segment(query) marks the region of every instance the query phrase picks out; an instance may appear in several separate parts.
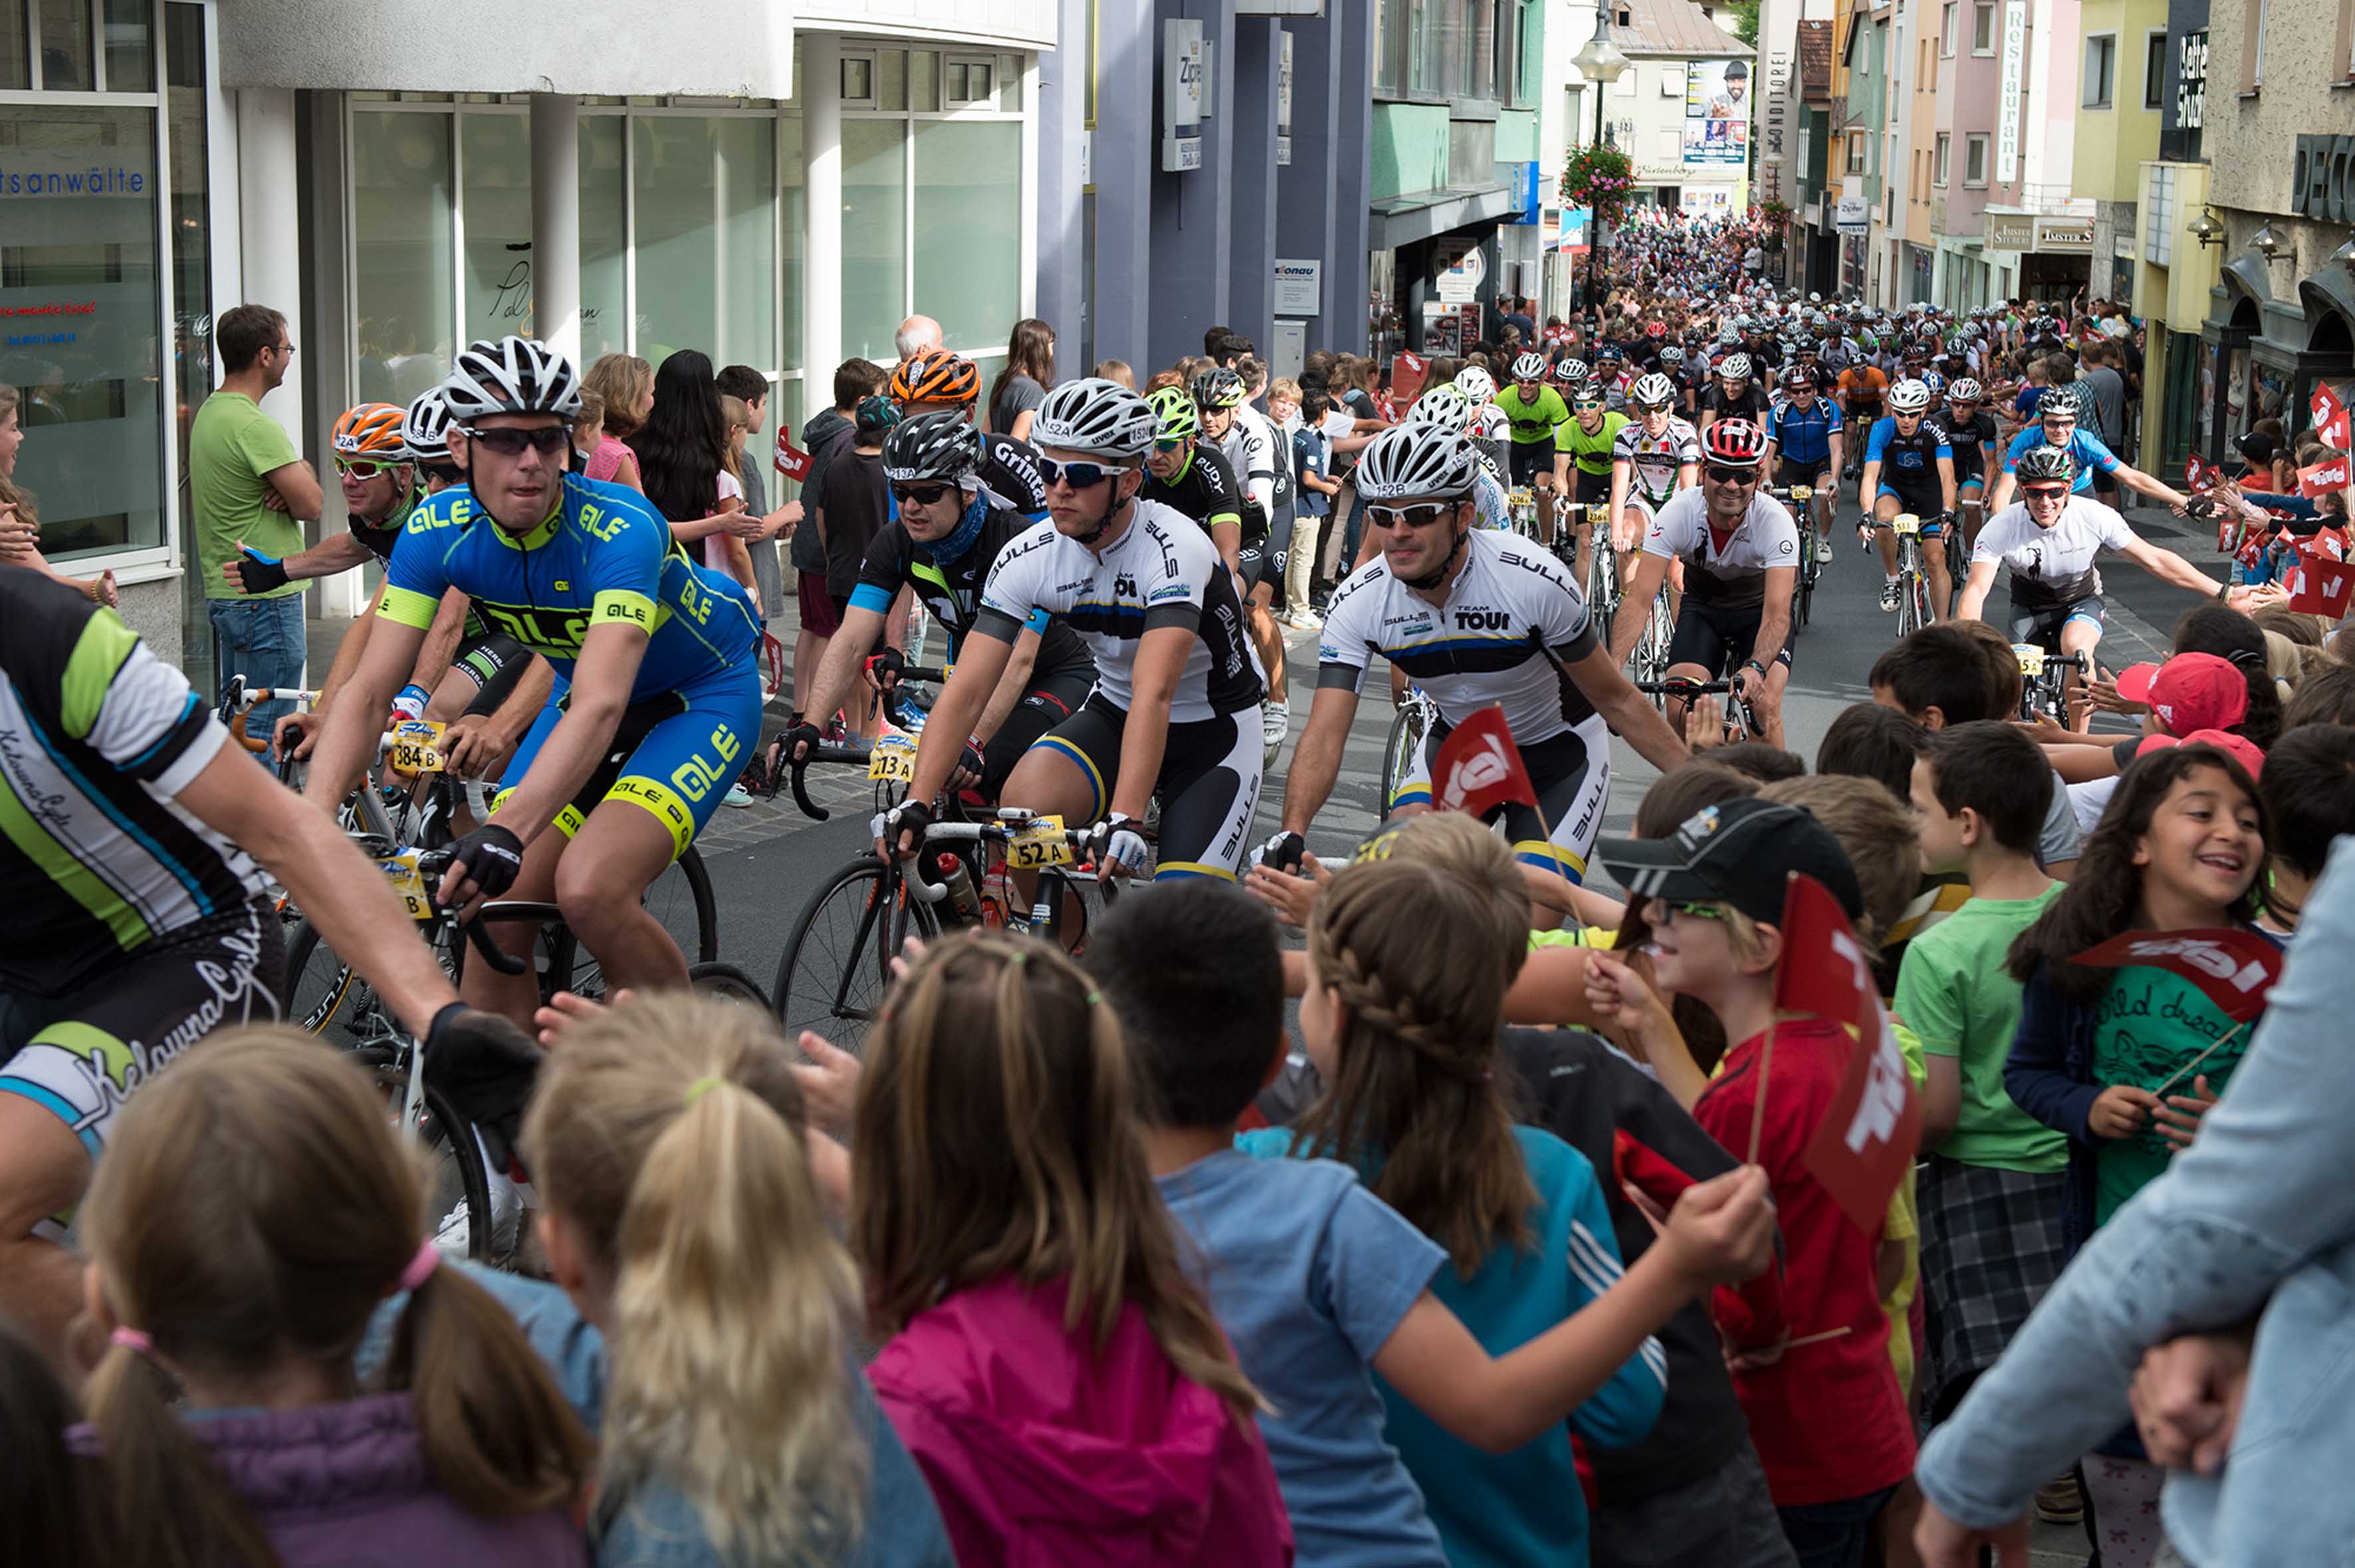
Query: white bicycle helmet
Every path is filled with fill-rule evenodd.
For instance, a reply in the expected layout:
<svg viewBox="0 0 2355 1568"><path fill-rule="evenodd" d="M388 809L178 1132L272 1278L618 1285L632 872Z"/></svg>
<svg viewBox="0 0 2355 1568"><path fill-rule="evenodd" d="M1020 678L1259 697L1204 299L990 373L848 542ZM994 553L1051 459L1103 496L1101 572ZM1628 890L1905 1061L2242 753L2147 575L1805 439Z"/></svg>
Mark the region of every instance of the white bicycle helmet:
<svg viewBox="0 0 2355 1568"><path fill-rule="evenodd" d="M484 417L504 413L552 413L570 421L581 409L580 380L570 358L539 340L512 335L498 340L477 339L458 355L451 373L441 389L450 421L462 426Z"/></svg>
<svg viewBox="0 0 2355 1568"><path fill-rule="evenodd" d="M1629 390L1627 401L1642 409L1667 409L1673 405L1676 396L1674 385L1668 377L1656 373L1650 373L1637 379Z"/></svg>
<svg viewBox="0 0 2355 1568"><path fill-rule="evenodd" d="M1516 380L1540 380L1545 374L1545 363L1540 356L1532 352L1525 352L1516 358L1511 368L1511 373Z"/></svg>
<svg viewBox="0 0 2355 1568"><path fill-rule="evenodd" d="M401 429L402 444L412 460L440 463L448 461L446 439L451 417L440 386L422 393L408 406Z"/></svg>
<svg viewBox="0 0 2355 1568"><path fill-rule="evenodd" d="M1136 392L1106 379L1086 378L1057 385L1036 412L1030 438L1034 445L1120 459L1139 458L1153 444L1157 422L1153 411Z"/></svg>
<svg viewBox="0 0 2355 1568"><path fill-rule="evenodd" d="M1353 479L1358 495L1371 502L1391 502L1412 497L1458 499L1472 494L1479 468L1478 453L1470 441L1433 425L1410 424L1381 433L1363 450Z"/></svg>
<svg viewBox="0 0 2355 1568"><path fill-rule="evenodd" d="M1671 345L1662 348L1659 353L1659 357L1662 364L1671 368L1680 368L1686 360L1686 354L1683 348L1677 346Z"/></svg>
<svg viewBox="0 0 2355 1568"><path fill-rule="evenodd" d="M2040 422L2060 419L2073 422L2081 421L2082 411L2073 385L2049 389L2039 401L2037 412Z"/></svg>
<svg viewBox="0 0 2355 1568"><path fill-rule="evenodd" d="M1462 369L1455 379L1454 385L1475 407L1485 405L1494 400L1497 389L1493 378L1485 368L1473 364ZM1532 357L1523 356L1524 360Z"/></svg>
<svg viewBox="0 0 2355 1568"><path fill-rule="evenodd" d="M1984 400L1984 389L1980 382L1968 377L1955 379L1946 389L1950 401L1976 403Z"/></svg>
<svg viewBox="0 0 2355 1568"><path fill-rule="evenodd" d="M1403 423L1408 427L1437 428L1449 436L1462 436L1469 428L1474 413L1473 406L1457 385L1444 384L1428 390L1412 406Z"/></svg>
<svg viewBox="0 0 2355 1568"><path fill-rule="evenodd" d="M1717 365L1716 373L1721 379L1745 381L1751 379L1754 369L1751 357L1745 353L1735 353L1728 356Z"/></svg>
<svg viewBox="0 0 2355 1568"><path fill-rule="evenodd" d="M1926 410L1931 400L1930 389L1919 379L1907 379L1898 381L1889 393L1889 406L1892 413L1918 413Z"/></svg>

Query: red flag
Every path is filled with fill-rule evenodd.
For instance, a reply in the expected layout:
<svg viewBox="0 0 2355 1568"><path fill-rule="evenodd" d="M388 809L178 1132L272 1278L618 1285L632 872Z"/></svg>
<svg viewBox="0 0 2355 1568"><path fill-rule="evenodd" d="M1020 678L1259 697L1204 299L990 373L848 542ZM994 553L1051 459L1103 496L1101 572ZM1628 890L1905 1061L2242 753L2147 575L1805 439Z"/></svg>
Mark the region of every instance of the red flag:
<svg viewBox="0 0 2355 1568"><path fill-rule="evenodd" d="M2212 487L2216 480L2215 471L2196 453L2187 459L2185 473L2187 486L2193 491L2203 491Z"/></svg>
<svg viewBox="0 0 2355 1568"><path fill-rule="evenodd" d="M1536 807L1537 798L1500 707L1485 708L1454 729L1441 747L1433 769L1433 803L1436 809L1462 811L1478 816L1511 801Z"/></svg>
<svg viewBox="0 0 2355 1568"><path fill-rule="evenodd" d="M1411 404L1419 395L1428 376L1429 365L1427 361L1411 351L1401 350L1395 357L1391 369L1391 389L1394 400L1401 407Z"/></svg>
<svg viewBox="0 0 2355 1568"><path fill-rule="evenodd" d="M2346 488L2350 483L2350 467L2348 456L2340 455L2298 469L2299 492L2307 497L2315 498Z"/></svg>
<svg viewBox="0 0 2355 1568"><path fill-rule="evenodd" d="M2169 932L2129 932L2076 955L2072 962L2094 967L2117 967L2137 965L2162 968L2192 983L2225 1015L2242 1023L2255 1018L2263 1008L2266 994L2282 971L2284 956L2271 942L2251 933L2230 929L2195 929Z"/></svg>
<svg viewBox="0 0 2355 1568"><path fill-rule="evenodd" d="M798 482L806 478L813 462L810 454L794 446L791 442L789 424L781 419L777 430L773 464L777 471L786 478Z"/></svg>
<svg viewBox="0 0 2355 1568"><path fill-rule="evenodd" d="M2316 433L2334 447L2345 450L2350 446L2350 420L2349 411L2327 382L2318 382L2311 401Z"/></svg>
<svg viewBox="0 0 2355 1568"><path fill-rule="evenodd" d="M1853 1222L1868 1233L1879 1233L1891 1197L1915 1158L1923 1107L1885 1015L1867 957L1836 898L1814 879L1794 874L1790 879L1783 915L1784 960L1777 968L1775 1007L1807 1012L1856 1029L1857 1042L1838 1091L1803 1153L1803 1161Z"/></svg>
<svg viewBox="0 0 2355 1568"><path fill-rule="evenodd" d="M2350 605L2350 585L2355 585L2355 564L2301 552L2290 583L2289 609L2301 613L2319 614L2335 620L2346 614Z"/></svg>

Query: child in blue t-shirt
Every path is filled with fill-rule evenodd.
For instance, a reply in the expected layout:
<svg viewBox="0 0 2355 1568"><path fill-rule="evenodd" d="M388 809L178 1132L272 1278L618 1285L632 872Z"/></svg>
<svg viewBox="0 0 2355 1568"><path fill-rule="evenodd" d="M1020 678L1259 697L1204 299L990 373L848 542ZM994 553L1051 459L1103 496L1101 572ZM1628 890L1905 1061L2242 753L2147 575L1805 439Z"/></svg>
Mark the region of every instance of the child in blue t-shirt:
<svg viewBox="0 0 2355 1568"><path fill-rule="evenodd" d="M1631 1441L1649 1429L1663 1398L1662 1355L1649 1332L1712 1281L1749 1276L1771 1255L1772 1222L1753 1173L1735 1172L1697 1189L1672 1211L1661 1243L1623 1275L1600 1188L1583 1158L1547 1133L1511 1127L1493 1083L1476 1067L1433 1095L1440 1117L1476 1104L1482 1136L1457 1150L1385 1116L1375 1137L1348 1144L1393 1150L1392 1160L1286 1159L1288 1133L1234 1134L1238 1121L1284 1059L1283 980L1276 930L1265 910L1231 885L1200 880L1121 901L1092 935L1085 962L1120 1019L1157 1115L1144 1136L1161 1194L1194 1247L1189 1259L1247 1374L1274 1409L1261 1424L1294 1526L1300 1565L1583 1563L1583 1517L1564 1423L1605 1444ZM1431 956L1408 967L1478 995L1463 1016L1482 1044L1461 1053L1466 1063L1491 1058L1501 1009L1504 965L1475 949L1496 932L1485 894L1454 872L1403 863L1348 869L1327 891L1353 933L1372 900L1408 916L1386 921L1395 942L1417 931ZM1424 1094L1423 1066L1371 1045L1363 1006L1311 986L1327 1021L1358 1008L1337 1070L1330 1034L1308 1034L1337 1096L1363 1107L1366 1089ZM1496 1241L1466 1280L1448 1264L1454 1225L1419 1227L1359 1179L1361 1168L1413 1199L1469 1187L1493 1200Z"/></svg>

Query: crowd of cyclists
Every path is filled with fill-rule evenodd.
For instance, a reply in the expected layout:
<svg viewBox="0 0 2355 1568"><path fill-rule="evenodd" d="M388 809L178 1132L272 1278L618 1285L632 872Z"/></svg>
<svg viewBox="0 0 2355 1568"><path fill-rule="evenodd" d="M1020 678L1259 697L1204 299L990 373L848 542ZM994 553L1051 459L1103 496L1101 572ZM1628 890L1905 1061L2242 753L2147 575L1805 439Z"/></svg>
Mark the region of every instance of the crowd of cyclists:
<svg viewBox="0 0 2355 1568"><path fill-rule="evenodd" d="M2024 1514L2080 1519L2104 1567L2301 1560L2286 1541L2347 1538L2355 1509L2308 1494L2276 1520L2233 1487L2287 1487L2295 1465L2226 1450L2270 1392L2269 1441L2328 1445L2343 1403L2305 1397L2328 1328L2270 1325L2350 1229L2343 1203L2249 1196L2269 1143L2300 1193L2340 1185L2298 1114L2330 966L2355 960L2355 867L2325 865L2355 822L2355 669L2333 624L2146 540L2102 495L2134 489L2189 517L2263 510L2270 473L2184 494L2118 457L2073 371L2116 357L2105 318L2051 304L1878 312L1745 276L1746 227L1702 220L1635 230L1598 312L1414 368L1317 355L1291 380L1223 329L1179 363L1043 384L1003 430L969 358L921 347L873 389L845 366L837 410L889 496L787 717L764 722L764 595L725 542L816 528L814 513L743 515L744 488L654 501L565 354L524 336L473 343L413 405L355 407L332 430L347 531L224 570L245 594L374 562L383 581L320 684L271 736L300 795L247 757L203 699L89 591L32 562L0 564L0 868L13 896L0 986L0 1386L27 1562L225 1563L1690 1564L2025 1563ZM949 648L874 850L928 869L927 838L954 817L1070 823L1096 877L1152 880L1060 946L996 919L909 949L856 1054L687 989L687 955L642 901L728 799L823 759L909 667L911 603ZM372 1081L280 1019L295 911L416 1036L429 1081L531 1196L533 1278L481 1266L422 1232L426 1201ZM1857 1042L1842 1024L1778 1013L1785 883L1821 882L1865 946L1922 1106L1922 1147L1875 1231L1833 1202L1806 1152ZM472 781L432 899L465 918L503 899L551 905L603 970L602 999L542 994L531 925L489 928L515 962L448 972L341 816L415 720ZM1896 636L1809 763L1785 747L1784 702L1812 587L1849 517ZM1433 716L1354 848L1327 817L1375 659ZM2290 962L2258 1016L2229 1015L2178 966L2083 960L2131 933L2236 939ZM2105 550L2188 592L2168 658L2115 671L2100 664ZM1497 709L1529 790L1478 819L1444 808L1449 735ZM2293 559L2345 558L2344 495L2275 540ZM1606 834L1617 743L1657 770L1625 838ZM1314 633L1313 691L1295 737L1284 631ZM2048 657L2073 671L2065 701L2036 712L2029 672Z"/></svg>

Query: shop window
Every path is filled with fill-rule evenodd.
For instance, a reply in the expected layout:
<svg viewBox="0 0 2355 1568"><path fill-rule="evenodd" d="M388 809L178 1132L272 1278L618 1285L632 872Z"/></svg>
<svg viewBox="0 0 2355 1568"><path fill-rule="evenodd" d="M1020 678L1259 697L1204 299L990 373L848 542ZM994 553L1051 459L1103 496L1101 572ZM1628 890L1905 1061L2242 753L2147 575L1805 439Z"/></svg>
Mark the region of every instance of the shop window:
<svg viewBox="0 0 2355 1568"><path fill-rule="evenodd" d="M907 313L906 145L909 126L903 119L846 118L842 126L842 346L845 356L861 356L887 365L896 361L893 334Z"/></svg>
<svg viewBox="0 0 2355 1568"><path fill-rule="evenodd" d="M358 304L356 390L361 400L405 404L443 379L453 354L453 332L456 311L451 260L453 240L453 117L446 112L354 110L350 117L349 152L353 173L351 216L355 297Z"/></svg>
<svg viewBox="0 0 2355 1568"><path fill-rule="evenodd" d="M952 57L947 60L945 96L947 105L951 110L989 104L995 93L995 61L987 58Z"/></svg>
<svg viewBox="0 0 2355 1568"><path fill-rule="evenodd" d="M26 13L22 6L12 0L6 4L0 4L0 90L27 90L30 84L30 41Z"/></svg>
<svg viewBox="0 0 2355 1568"><path fill-rule="evenodd" d="M112 92L149 92L155 91L155 60L151 6L144 0L103 0L105 90Z"/></svg>
<svg viewBox="0 0 2355 1568"><path fill-rule="evenodd" d="M910 51L909 80L911 106L917 112L934 112L939 111L942 82L941 57L937 51L929 49L914 49Z"/></svg>
<svg viewBox="0 0 2355 1568"><path fill-rule="evenodd" d="M889 112L905 112L908 106L907 54L904 49L887 48L877 51L878 79L877 107Z"/></svg>
<svg viewBox="0 0 2355 1568"><path fill-rule="evenodd" d="M581 339L583 366L605 354L627 352L627 173L625 164L627 121L623 115L581 113L578 126Z"/></svg>
<svg viewBox="0 0 2355 1568"><path fill-rule="evenodd" d="M179 480L178 507L183 560L195 559L194 527L188 476L186 437L196 411L213 389L209 177L205 7L197 4L176 3L165 6L165 113L172 167L169 242L173 294L172 356ZM184 571L181 581L181 667L198 690L212 690L215 676L212 637L200 573Z"/></svg>
<svg viewBox="0 0 2355 1568"><path fill-rule="evenodd" d="M507 113L466 113L460 117L459 150L460 188L464 227L461 338L499 337L511 334L541 336L545 326L533 315L530 130L527 116Z"/></svg>
<svg viewBox="0 0 2355 1568"><path fill-rule="evenodd" d="M777 264L783 311L779 325L781 356L777 362L781 373L790 373L803 368L805 350L801 303L804 292L806 198L803 123L798 112L788 112L779 117L779 197L783 205L779 227L783 240Z"/></svg>
<svg viewBox="0 0 2355 1568"><path fill-rule="evenodd" d="M993 352L1003 346L1020 310L1020 187L1023 127L1018 123L918 122L914 135L914 203L917 215L914 287L917 305L941 321L945 347L968 354Z"/></svg>
<svg viewBox="0 0 2355 1568"><path fill-rule="evenodd" d="M39 88L48 91L91 91L95 86L89 0L34 0L34 14L38 29L37 58L40 69Z"/></svg>
<svg viewBox="0 0 2355 1568"><path fill-rule="evenodd" d="M775 345L775 122L754 116L643 116L634 118L631 176L635 205L636 353L657 365L673 351L691 347L709 355L715 367L740 361L766 368Z"/></svg>
<svg viewBox="0 0 2355 1568"><path fill-rule="evenodd" d="M876 107L876 63L872 52L854 53L847 51L840 56L840 98L844 107Z"/></svg>

